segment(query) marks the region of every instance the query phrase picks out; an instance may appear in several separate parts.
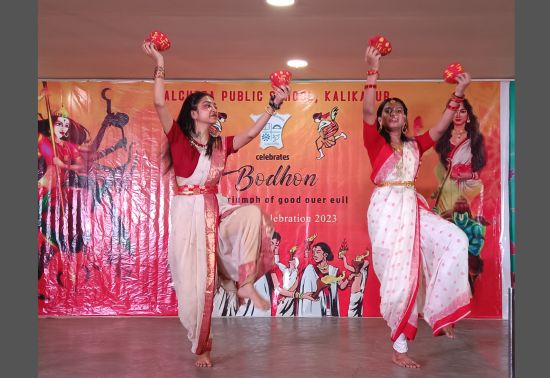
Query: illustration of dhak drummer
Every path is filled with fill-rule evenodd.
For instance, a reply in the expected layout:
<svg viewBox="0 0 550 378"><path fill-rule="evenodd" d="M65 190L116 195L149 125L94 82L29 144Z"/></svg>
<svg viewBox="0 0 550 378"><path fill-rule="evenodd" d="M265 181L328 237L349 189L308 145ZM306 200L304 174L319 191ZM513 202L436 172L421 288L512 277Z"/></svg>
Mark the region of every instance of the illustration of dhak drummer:
<svg viewBox="0 0 550 378"><path fill-rule="evenodd" d="M347 139L347 135L343 132L338 133L339 129L339 126L335 119L338 111L338 107L334 107L329 113L321 114L323 113L317 113L313 114L313 119L318 125L318 130L319 136L315 142L319 155L316 159L320 160L324 157L323 148L332 148L336 143L337 139L342 138Z"/></svg>

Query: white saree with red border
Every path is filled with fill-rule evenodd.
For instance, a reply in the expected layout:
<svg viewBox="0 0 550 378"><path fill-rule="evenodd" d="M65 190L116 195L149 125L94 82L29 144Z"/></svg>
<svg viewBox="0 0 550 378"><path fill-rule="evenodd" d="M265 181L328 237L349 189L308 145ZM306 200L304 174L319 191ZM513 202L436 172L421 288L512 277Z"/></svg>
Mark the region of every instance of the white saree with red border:
<svg viewBox="0 0 550 378"><path fill-rule="evenodd" d="M218 273L225 280L235 281L241 285L251 282L272 269L274 262L273 254L270 249L270 240L273 233L272 221L257 207L252 205L238 206L229 204L226 198L217 193L205 193L193 195L175 195L171 200L170 232L168 250L168 260L172 278L178 301L178 314L181 322L188 332L188 337L192 344L191 352L199 354L212 350L212 339L210 333L213 304ZM214 149L211 159L202 151L193 175L186 178L177 177L178 186L200 186L209 188L217 187L225 165L226 147L224 138L223 149Z"/></svg>
<svg viewBox="0 0 550 378"><path fill-rule="evenodd" d="M402 155L396 152L388 154L386 159L373 174L375 186L367 213L369 234L372 245L373 268L380 282L380 311L391 330L391 338L394 342L402 332L410 340L415 338L419 313L423 313L423 317L432 328L434 336L440 334L443 327L450 325L469 314L471 294L467 278L468 269L467 236L455 225L444 220L430 211L425 200L412 185L382 185L389 182L414 182L418 169L421 155L416 140L404 142ZM424 280L419 299L420 276L423 272Z"/></svg>

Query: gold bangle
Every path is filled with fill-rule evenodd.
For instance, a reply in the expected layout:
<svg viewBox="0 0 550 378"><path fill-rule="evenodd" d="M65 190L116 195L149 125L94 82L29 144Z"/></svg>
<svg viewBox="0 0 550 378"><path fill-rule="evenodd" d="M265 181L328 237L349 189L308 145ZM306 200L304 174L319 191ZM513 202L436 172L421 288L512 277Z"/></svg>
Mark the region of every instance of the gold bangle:
<svg viewBox="0 0 550 378"><path fill-rule="evenodd" d="M165 77L165 68L162 66L156 66L155 68L153 77L156 78L160 78L164 79Z"/></svg>

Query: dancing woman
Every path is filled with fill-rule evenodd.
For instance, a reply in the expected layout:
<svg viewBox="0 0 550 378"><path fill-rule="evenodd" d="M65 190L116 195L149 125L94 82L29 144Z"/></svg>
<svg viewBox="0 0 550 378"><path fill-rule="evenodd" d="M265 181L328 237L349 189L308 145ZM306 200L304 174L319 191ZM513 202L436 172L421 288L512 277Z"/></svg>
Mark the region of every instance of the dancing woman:
<svg viewBox="0 0 550 378"><path fill-rule="evenodd" d="M156 65L154 72L154 104L163 129L168 139L176 182L176 190L170 206L171 225L168 250L168 261L178 301L178 314L192 344L192 352L198 355L196 365L202 367L212 366L210 355L212 344L210 328L216 277L216 271L223 279L237 281L239 288L236 294L242 298L250 298L256 307L267 309L271 305L260 296L253 286L256 279L272 269L274 262L273 254L270 250L270 240L274 230L271 220L256 205L234 206L218 193L218 186L228 156L236 152L254 139L260 132L273 114L288 97L290 89L286 86L274 88L275 93L265 111L249 129L237 135L223 137L208 133L218 120L217 108L213 98L206 92L196 92L187 97L182 105L177 121L173 119L165 103L164 58L150 42L145 42L142 47L146 55L152 58Z"/></svg>

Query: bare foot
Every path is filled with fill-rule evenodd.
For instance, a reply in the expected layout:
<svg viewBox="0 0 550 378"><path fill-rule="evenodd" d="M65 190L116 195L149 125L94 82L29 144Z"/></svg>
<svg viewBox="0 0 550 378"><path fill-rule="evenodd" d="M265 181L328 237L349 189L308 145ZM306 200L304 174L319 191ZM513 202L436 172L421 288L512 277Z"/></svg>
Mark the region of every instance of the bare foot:
<svg viewBox="0 0 550 378"><path fill-rule="evenodd" d="M270 309L270 303L262 297L259 294L256 290L253 284L247 283L239 288L237 292L238 297L243 298L248 298L251 300L255 307L265 311Z"/></svg>
<svg viewBox="0 0 550 378"><path fill-rule="evenodd" d="M443 327L442 330L445 335L449 338L454 339L455 337L454 329L453 329L452 325L448 325L450 326Z"/></svg>
<svg viewBox="0 0 550 378"><path fill-rule="evenodd" d="M204 353L198 356L196 360L195 365L198 367L212 367L212 362L210 356L210 352L204 352Z"/></svg>
<svg viewBox="0 0 550 378"><path fill-rule="evenodd" d="M408 353L400 353L396 351L394 351L392 357L392 362L399 366L407 368L420 368L421 366L413 360L406 354Z"/></svg>

